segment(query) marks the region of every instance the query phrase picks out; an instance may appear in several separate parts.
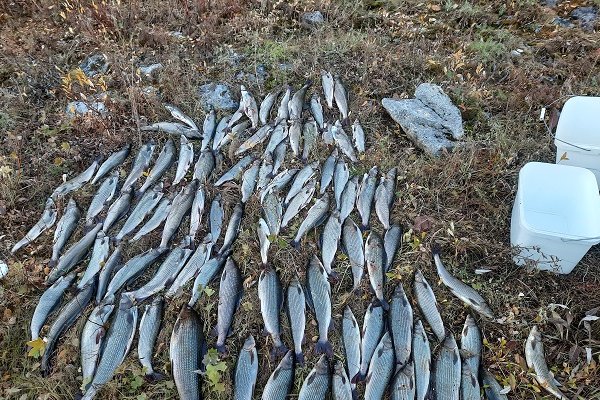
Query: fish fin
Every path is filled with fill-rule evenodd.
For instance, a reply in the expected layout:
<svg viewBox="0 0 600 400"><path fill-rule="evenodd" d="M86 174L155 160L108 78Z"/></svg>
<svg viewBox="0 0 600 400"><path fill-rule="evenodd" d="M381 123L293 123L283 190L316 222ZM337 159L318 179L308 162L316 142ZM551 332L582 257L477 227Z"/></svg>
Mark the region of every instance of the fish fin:
<svg viewBox="0 0 600 400"><path fill-rule="evenodd" d="M296 249L297 250L301 249L300 248L300 239L299 241L293 240L291 242L290 240L290 245Z"/></svg>
<svg viewBox="0 0 600 400"><path fill-rule="evenodd" d="M331 268L331 273L329 274L328 279L331 283L335 283L339 281L339 274L335 271L332 269Z"/></svg>
<svg viewBox="0 0 600 400"><path fill-rule="evenodd" d="M305 295L305 299L306 303L310 310L314 313L315 311L314 305L313 301L312 296L308 282L307 283L305 286L305 292L304 290Z"/></svg>
<svg viewBox="0 0 600 400"><path fill-rule="evenodd" d="M295 355L296 362L301 366L304 366L305 361L304 354L301 352L297 353Z"/></svg>
<svg viewBox="0 0 600 400"><path fill-rule="evenodd" d="M441 253L441 247L438 242L434 242L433 244L432 242L431 248L432 256L439 256Z"/></svg>
<svg viewBox="0 0 600 400"><path fill-rule="evenodd" d="M224 343L223 345L217 345L215 346L219 354L227 354L228 352L227 347Z"/></svg>
<svg viewBox="0 0 600 400"><path fill-rule="evenodd" d="M55 260L51 259L50 261L49 259L48 266L51 270L52 269L57 265L58 261L59 260Z"/></svg>
<svg viewBox="0 0 600 400"><path fill-rule="evenodd" d="M350 382L353 384L357 384L359 382L363 381L365 377L359 371L355 376L351 378Z"/></svg>
<svg viewBox="0 0 600 400"><path fill-rule="evenodd" d="M277 359L283 355L285 355L286 354L288 350L284 343L279 346L277 346L272 349L270 353L271 358L273 359Z"/></svg>
<svg viewBox="0 0 600 400"><path fill-rule="evenodd" d="M333 356L333 349L331 343L328 341L323 341L325 342L318 341L316 344L315 348L315 352L318 354L323 353L327 355L327 357L332 358Z"/></svg>
<svg viewBox="0 0 600 400"><path fill-rule="evenodd" d="M382 308L386 311L390 310L389 309L389 303L384 299L378 299L379 302Z"/></svg>
<svg viewBox="0 0 600 400"><path fill-rule="evenodd" d="M156 372L153 371L152 373L148 374L145 375L144 378L147 382L154 383L161 381L166 379L166 376L163 374Z"/></svg>
<svg viewBox="0 0 600 400"><path fill-rule="evenodd" d="M365 225L361 223L360 228L360 229L362 232L369 231L370 229L370 225L368 223Z"/></svg>

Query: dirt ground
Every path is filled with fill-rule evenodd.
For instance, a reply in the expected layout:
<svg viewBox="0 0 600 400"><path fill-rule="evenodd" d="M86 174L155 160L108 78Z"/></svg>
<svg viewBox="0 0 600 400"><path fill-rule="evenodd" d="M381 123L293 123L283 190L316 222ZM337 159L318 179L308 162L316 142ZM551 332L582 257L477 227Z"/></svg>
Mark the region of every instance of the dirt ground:
<svg viewBox="0 0 600 400"><path fill-rule="evenodd" d="M13 257L8 251L39 217L46 199L65 174L72 175L129 141L137 148L150 137L164 143L165 136L140 133L139 126L167 118L162 102L175 103L201 123L205 115L196 95L198 86L209 81L227 81L236 91L243 82L258 98L286 83L298 87L308 79L318 82L321 68L338 73L349 87L352 113L361 120L367 134L367 152L351 172L361 174L374 164L385 170L398 165L399 175L393 218L405 229L404 243L389 277L388 296L400 281L410 293L413 271L419 267L434 286L446 326L458 336L468 310L437 281L429 249L432 242L442 243L444 264L457 276L477 288L489 302L498 319L494 321L477 318L485 339L483 362L510 391L509 399L551 398L538 386L524 361L524 342L533 323L541 327L549 365L570 399L600 398L600 322L580 322L588 311L600 305L600 251L594 248L568 277L514 267L509 241L510 215L519 167L531 160L554 162L553 136L539 119L541 108L547 106L546 122L552 129L558 111L569 95L598 95L600 88L598 34L573 22L572 28L553 24L555 16L567 18L576 6L594 6L594 2L563 1L551 8L532 0L419 2L415 1L196 1L7 1L0 1L0 258L8 262L11 272L0 283L0 399L72 399L81 384L78 347L83 318L65 336L59 345L52 373L44 379L39 372L39 358L28 356L29 319L41 294L52 242L51 231ZM422 81L441 85L461 110L467 137L465 147L435 160L416 148L380 106L383 97L407 98ZM261 269L255 227L260 204L254 198L247 206L242 229L233 253L244 275L246 291L228 343L227 370L222 373L223 392L205 384L205 398L230 398L235 356L249 333L257 338L261 366L257 395L276 364L268 357L272 342L263 336L256 282ZM176 396L173 381L169 379L153 384L144 381L134 349L113 380L100 392L103 399L156 399ZM346 294L352 283L347 261L341 257L335 262L342 278L333 286L334 324L332 339L336 355L343 354L338 332L345 303L350 301L360 325L371 295L366 291L355 299ZM309 240L299 253L283 240L271 246L272 261L286 284L297 271L301 274L316 248ZM167 307L156 351L155 369L168 373L168 341L182 298ZM64 112L69 100L91 102L101 95L109 112L106 117L91 115L70 120ZM79 63L89 55L103 52L110 62L107 72L88 79L78 72ZM307 366L296 371L294 394L317 359L313 351L317 325L311 316L308 326L306 350ZM198 303L207 334L216 323L216 292ZM299 22L304 11L321 10L326 22L313 28ZM149 77L141 75L138 66L161 62L164 68ZM239 190L234 184L225 191L228 214L235 203ZM156 234L126 252L131 255L157 242ZM84 191L75 197L84 206L93 193ZM291 344L287 319L282 318L285 342ZM263 82L250 82L265 67L267 75ZM475 275L478 267L492 270L486 275ZM320 147L319 154L323 160L330 150ZM210 348L216 339L206 336ZM293 228L282 237L289 240Z"/></svg>

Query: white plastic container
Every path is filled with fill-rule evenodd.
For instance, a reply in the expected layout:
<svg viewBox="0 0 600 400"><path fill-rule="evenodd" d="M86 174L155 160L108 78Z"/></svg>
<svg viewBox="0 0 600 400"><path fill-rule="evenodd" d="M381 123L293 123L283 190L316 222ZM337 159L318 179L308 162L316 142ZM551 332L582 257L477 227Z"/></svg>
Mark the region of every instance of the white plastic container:
<svg viewBox="0 0 600 400"><path fill-rule="evenodd" d="M557 148L556 160L557 164L577 166L587 168L595 174L598 183L600 186L600 97L575 96L566 101L562 110L557 127L555 137L555 144Z"/></svg>
<svg viewBox="0 0 600 400"><path fill-rule="evenodd" d="M600 197L596 180L594 174L587 169L562 165L532 162L524 165L519 174L517 195L513 206L511 222L511 243L515 251L514 262L518 265L531 265L542 270L549 270L564 274L570 273L592 245L600 243Z"/></svg>

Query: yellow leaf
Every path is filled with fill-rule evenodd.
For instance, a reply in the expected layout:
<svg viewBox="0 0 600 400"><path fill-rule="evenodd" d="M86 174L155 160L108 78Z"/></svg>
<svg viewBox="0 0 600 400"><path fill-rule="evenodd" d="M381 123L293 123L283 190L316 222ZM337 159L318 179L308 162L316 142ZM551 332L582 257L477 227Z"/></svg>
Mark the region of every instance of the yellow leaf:
<svg viewBox="0 0 600 400"><path fill-rule="evenodd" d="M62 165L63 161L64 160L60 157L56 157L54 160L54 164L58 166Z"/></svg>
<svg viewBox="0 0 600 400"><path fill-rule="evenodd" d="M28 351L28 356L36 358L40 357L44 353L46 344L44 340L41 338L39 338L34 340L26 342L28 343L26 344L32 348Z"/></svg>
<svg viewBox="0 0 600 400"><path fill-rule="evenodd" d="M65 151L69 151L71 147L69 143L67 142L62 142L61 144L61 148Z"/></svg>

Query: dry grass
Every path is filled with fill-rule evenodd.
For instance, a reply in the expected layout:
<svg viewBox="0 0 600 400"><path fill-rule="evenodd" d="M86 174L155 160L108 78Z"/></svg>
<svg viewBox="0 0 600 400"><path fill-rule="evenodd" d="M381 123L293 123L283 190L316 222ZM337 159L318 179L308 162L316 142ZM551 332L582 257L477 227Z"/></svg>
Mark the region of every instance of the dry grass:
<svg viewBox="0 0 600 400"><path fill-rule="evenodd" d="M532 323L542 324L548 360L570 398L588 399L598 395L598 324L592 326L592 340L579 322L586 311L598 305L597 294L600 287L599 252L594 248L572 275L562 277L513 267L508 237L510 212L518 169L529 160L553 160L552 138L536 120L541 107L569 94L599 94L598 54L593 33L553 27L551 11L530 2L444 2L440 4L408 1L238 2L233 1L117 2L106 0L93 3L80 0L72 2L31 1L10 3L0 10L0 163L0 256L8 260L12 271L0 289L0 397L9 398L71 399L80 384L77 335L82 322L68 332L58 348L57 366L48 378L40 378L38 360L26 356L27 324L42 290L43 269L50 254L51 234L47 234L15 258L8 255L10 247L38 217L47 196L65 173L82 170L95 156L104 155L128 141L138 145L148 138L138 131L139 125L168 116L160 102L171 101L200 121L204 116L194 94L198 85L212 79L238 84L236 72L254 73L264 63L270 75L264 83L249 87L259 97L281 84L299 85L309 78L317 81L321 67L339 73L350 88L352 112L360 119L368 135L368 151L352 172L361 173L375 164L384 169L399 166L398 192L393 216L408 233L388 287L389 295L397 281L409 287L414 268L421 268L432 284L436 282L428 248L432 241L443 243L443 260L456 275L479 288L503 323L479 320L487 342L484 363L512 389L511 399L545 398L522 363L524 341ZM464 149L434 160L417 150L380 107L381 97L408 97L423 80L441 84L462 110L468 139ZM258 340L261 368L258 389L276 364L267 357L272 343L263 336L256 284L261 269L254 226L259 208L257 200L250 201L234 253L246 280L247 288L228 343L231 355L225 358L229 369L224 378L228 383L237 352L246 336L253 333ZM102 398L153 399L175 396L172 380L152 384L139 382L141 370L134 351L102 393ZM302 276L310 254L317 251L312 234L299 252L282 243L272 245L270 254L285 284L298 272ZM358 302L344 296L352 282L347 263L341 257L335 265L342 278L334 287L334 349L341 356L338 330L345 301L351 301L360 324L370 295L364 293ZM76 83L66 91L60 80L90 53L106 53L111 65L108 73L89 84ZM90 98L102 91L105 86L110 117L68 121L62 112L68 100ZM449 329L458 335L467 311L443 286L434 285ZM168 371L168 339L183 297L167 308L155 363L159 371ZM327 16L327 24L314 30L300 27L299 13L319 7ZM206 334L215 326L217 295L202 298L197 307L204 319ZM296 373L295 392L316 360L311 342L316 333L314 321L309 317L307 366ZM138 76L137 65L160 61L165 67L151 80ZM424 236L412 229L417 218L429 217L432 223ZM128 251L128 256L158 241L156 233ZM583 346L592 348L594 363L587 366ZM566 2L556 12L563 17L576 2ZM472 274L479 266L494 270L484 277ZM283 318L285 343L291 344L287 320ZM561 334L559 318L572 321ZM324 159L330 150L320 146L317 157ZM82 193L77 202L85 205L90 193ZM519 58L509 56L517 47L524 50ZM150 84L157 89L159 96L146 92ZM181 31L183 38L172 36L171 31ZM232 54L244 57L237 65Z"/></svg>

